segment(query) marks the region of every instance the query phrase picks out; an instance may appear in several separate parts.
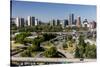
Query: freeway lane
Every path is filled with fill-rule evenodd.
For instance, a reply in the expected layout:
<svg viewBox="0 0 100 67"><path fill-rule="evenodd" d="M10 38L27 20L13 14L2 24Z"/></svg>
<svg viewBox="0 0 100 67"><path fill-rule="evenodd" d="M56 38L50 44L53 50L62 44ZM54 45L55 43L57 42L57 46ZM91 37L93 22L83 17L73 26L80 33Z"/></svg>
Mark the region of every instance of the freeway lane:
<svg viewBox="0 0 100 67"><path fill-rule="evenodd" d="M80 61L80 59L79 58L75 59L71 59L61 58L38 58L26 57L11 57L11 61L16 61L29 62L73 62L71 63L76 62L74 63L79 62L95 62L97 60L95 59L84 59L84 61Z"/></svg>

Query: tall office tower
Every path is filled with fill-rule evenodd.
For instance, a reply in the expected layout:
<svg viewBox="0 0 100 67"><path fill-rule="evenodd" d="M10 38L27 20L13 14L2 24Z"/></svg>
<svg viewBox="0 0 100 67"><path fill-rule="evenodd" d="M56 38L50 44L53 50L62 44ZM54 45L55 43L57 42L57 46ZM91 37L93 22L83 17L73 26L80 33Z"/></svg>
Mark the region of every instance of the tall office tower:
<svg viewBox="0 0 100 67"><path fill-rule="evenodd" d="M38 20L38 24L40 25L43 24L42 21Z"/></svg>
<svg viewBox="0 0 100 67"><path fill-rule="evenodd" d="M55 20L55 24L57 27L57 20Z"/></svg>
<svg viewBox="0 0 100 67"><path fill-rule="evenodd" d="M77 21L76 25L77 27L81 27L81 17L79 16L77 17Z"/></svg>
<svg viewBox="0 0 100 67"><path fill-rule="evenodd" d="M76 18L74 21L76 26L77 20Z"/></svg>
<svg viewBox="0 0 100 67"><path fill-rule="evenodd" d="M38 19L36 19L35 22L35 26L38 25L39 25Z"/></svg>
<svg viewBox="0 0 100 67"><path fill-rule="evenodd" d="M21 18L17 17L16 20L16 26L19 27L24 27L24 18Z"/></svg>
<svg viewBox="0 0 100 67"><path fill-rule="evenodd" d="M57 21L53 20L53 24L55 27L55 22Z"/></svg>
<svg viewBox="0 0 100 67"><path fill-rule="evenodd" d="M50 25L53 26L55 26L56 21L53 19L54 20L50 21Z"/></svg>
<svg viewBox="0 0 100 67"><path fill-rule="evenodd" d="M17 18L10 18L10 23L11 25L15 25L16 19Z"/></svg>
<svg viewBox="0 0 100 67"><path fill-rule="evenodd" d="M58 18L57 20L56 23L57 21L57 26L61 25L60 24L60 20Z"/></svg>
<svg viewBox="0 0 100 67"><path fill-rule="evenodd" d="M64 20L61 20L62 29L63 28L65 28L65 25Z"/></svg>
<svg viewBox="0 0 100 67"><path fill-rule="evenodd" d="M68 24L68 20L64 20L64 25L67 26Z"/></svg>
<svg viewBox="0 0 100 67"><path fill-rule="evenodd" d="M62 20L62 27L65 28L68 24L68 20Z"/></svg>
<svg viewBox="0 0 100 67"><path fill-rule="evenodd" d="M74 14L70 14L69 17L69 21L68 21L70 26L74 24Z"/></svg>
<svg viewBox="0 0 100 67"><path fill-rule="evenodd" d="M25 22L24 26L28 26L28 21L26 19Z"/></svg>
<svg viewBox="0 0 100 67"><path fill-rule="evenodd" d="M34 26L35 24L35 17L29 16L28 17L28 26Z"/></svg>

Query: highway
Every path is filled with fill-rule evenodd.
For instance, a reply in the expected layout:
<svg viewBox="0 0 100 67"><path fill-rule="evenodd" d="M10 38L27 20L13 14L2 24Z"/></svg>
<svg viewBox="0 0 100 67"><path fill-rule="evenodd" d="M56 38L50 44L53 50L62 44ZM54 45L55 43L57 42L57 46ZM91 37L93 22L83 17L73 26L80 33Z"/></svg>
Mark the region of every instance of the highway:
<svg viewBox="0 0 100 67"><path fill-rule="evenodd" d="M97 60L95 59L84 59L84 61L80 61L80 59L73 59L61 58L38 58L26 57L11 57L11 60L14 61L29 62L71 62L73 63L76 62L74 63L79 62L95 62Z"/></svg>

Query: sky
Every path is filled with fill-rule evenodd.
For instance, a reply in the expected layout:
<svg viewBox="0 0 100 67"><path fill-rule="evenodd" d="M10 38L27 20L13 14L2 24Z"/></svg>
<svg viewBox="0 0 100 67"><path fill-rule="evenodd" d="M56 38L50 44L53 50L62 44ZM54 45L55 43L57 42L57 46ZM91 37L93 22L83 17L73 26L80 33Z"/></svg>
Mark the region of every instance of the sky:
<svg viewBox="0 0 100 67"><path fill-rule="evenodd" d="M97 20L96 17L96 6L94 5L82 5L68 4L54 3L50 3L36 2L21 1L12 1L12 17L18 17L16 16L21 17L22 17L26 19L28 15L29 16L33 16L37 18L42 21L47 22L53 19L58 19L62 20L64 19L68 19L69 14L73 13L76 20L78 15L79 17L80 15L82 22L85 18L86 19L90 22L92 21L96 21Z"/></svg>

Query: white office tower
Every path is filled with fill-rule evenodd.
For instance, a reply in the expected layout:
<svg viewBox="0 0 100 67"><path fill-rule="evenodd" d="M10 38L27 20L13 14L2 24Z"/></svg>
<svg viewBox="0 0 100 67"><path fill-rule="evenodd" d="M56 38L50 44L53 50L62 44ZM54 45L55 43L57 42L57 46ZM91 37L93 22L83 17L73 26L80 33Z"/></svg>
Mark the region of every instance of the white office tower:
<svg viewBox="0 0 100 67"><path fill-rule="evenodd" d="M35 17L29 16L28 17L28 21L27 19L28 25L29 26L34 26L35 24Z"/></svg>
<svg viewBox="0 0 100 67"><path fill-rule="evenodd" d="M38 24L38 19L36 19L35 22L35 26L39 25Z"/></svg>
<svg viewBox="0 0 100 67"><path fill-rule="evenodd" d="M16 23L15 21L17 27L24 27L24 18L21 18L17 17L16 19Z"/></svg>
<svg viewBox="0 0 100 67"><path fill-rule="evenodd" d="M62 29L63 28L65 27L64 22L64 20L61 20Z"/></svg>
<svg viewBox="0 0 100 67"><path fill-rule="evenodd" d="M50 21L50 25L53 26L57 25L55 24L56 22L54 19Z"/></svg>
<svg viewBox="0 0 100 67"><path fill-rule="evenodd" d="M31 26L31 18L32 17L28 16L28 22L27 20L28 26Z"/></svg>
<svg viewBox="0 0 100 67"><path fill-rule="evenodd" d="M17 16L16 21L17 22L15 22L17 27L19 27L19 18Z"/></svg>

